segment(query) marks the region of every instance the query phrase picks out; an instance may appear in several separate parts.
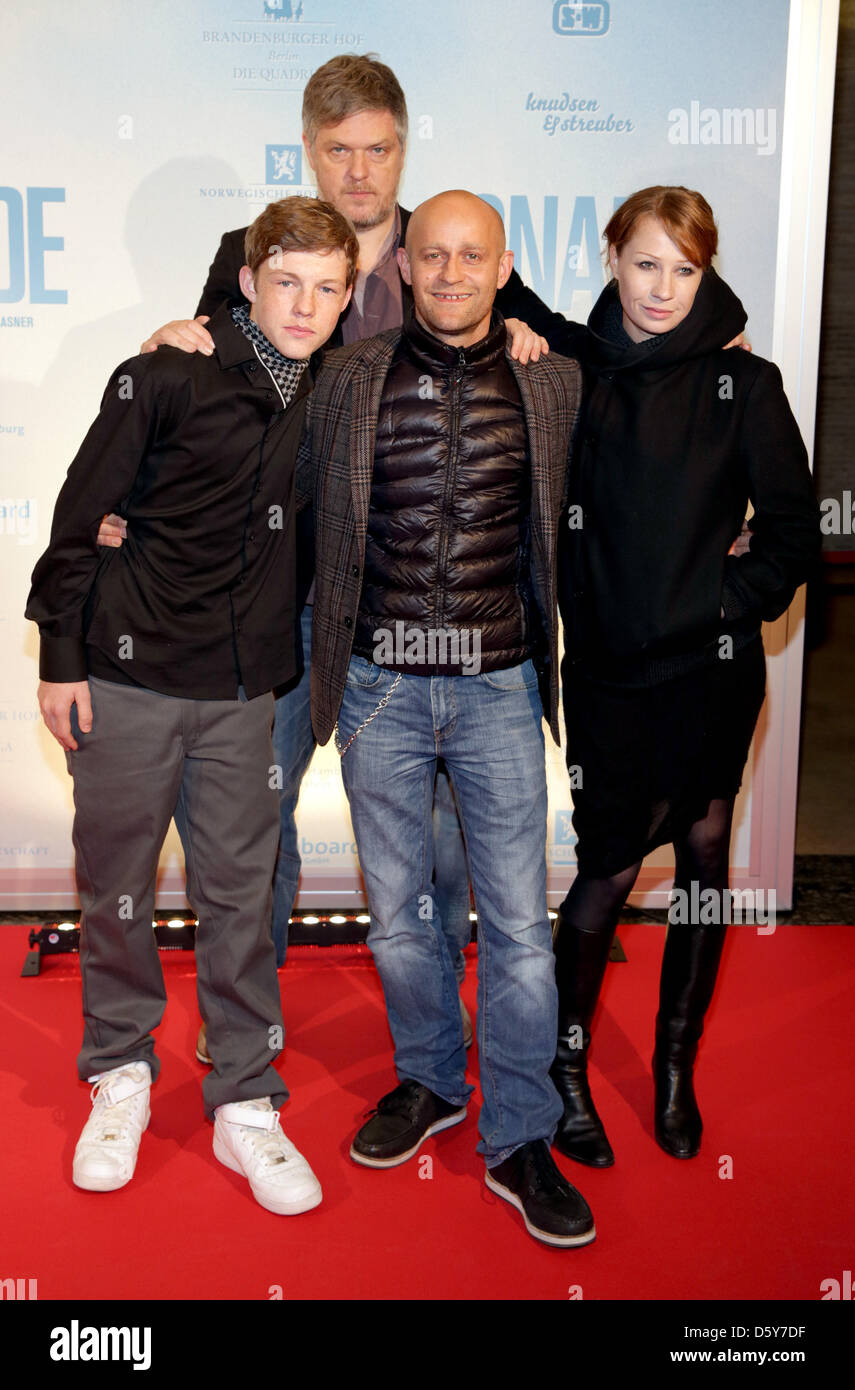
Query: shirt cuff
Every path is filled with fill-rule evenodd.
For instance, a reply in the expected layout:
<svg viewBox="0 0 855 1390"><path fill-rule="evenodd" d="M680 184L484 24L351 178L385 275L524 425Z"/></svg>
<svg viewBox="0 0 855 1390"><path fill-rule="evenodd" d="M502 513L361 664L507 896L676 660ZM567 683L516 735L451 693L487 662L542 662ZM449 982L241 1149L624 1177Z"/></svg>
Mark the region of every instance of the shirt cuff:
<svg viewBox="0 0 855 1390"><path fill-rule="evenodd" d="M85 645L82 639L78 637L49 636L42 634L40 648L39 674L41 680L53 683L71 683L86 680L88 676Z"/></svg>

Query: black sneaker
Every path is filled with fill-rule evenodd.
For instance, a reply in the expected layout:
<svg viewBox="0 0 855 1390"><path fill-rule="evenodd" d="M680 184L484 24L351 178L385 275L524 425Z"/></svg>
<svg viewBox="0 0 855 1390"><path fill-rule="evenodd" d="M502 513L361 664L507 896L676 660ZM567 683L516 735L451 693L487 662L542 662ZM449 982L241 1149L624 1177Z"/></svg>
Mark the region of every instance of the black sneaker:
<svg viewBox="0 0 855 1390"><path fill-rule="evenodd" d="M486 1184L491 1190L517 1208L522 1214L526 1228L533 1237L553 1246L566 1247L584 1245L594 1240L596 1233L592 1213L582 1195L569 1184L552 1159L547 1141L539 1140L524 1144L499 1165L486 1170Z"/></svg>
<svg viewBox="0 0 855 1390"><path fill-rule="evenodd" d="M358 1163L373 1167L382 1168L399 1165L417 1153L423 1141L430 1135L462 1122L466 1115L466 1107L457 1108L414 1080L406 1080L379 1101L375 1111L357 1133L350 1148L350 1156Z"/></svg>

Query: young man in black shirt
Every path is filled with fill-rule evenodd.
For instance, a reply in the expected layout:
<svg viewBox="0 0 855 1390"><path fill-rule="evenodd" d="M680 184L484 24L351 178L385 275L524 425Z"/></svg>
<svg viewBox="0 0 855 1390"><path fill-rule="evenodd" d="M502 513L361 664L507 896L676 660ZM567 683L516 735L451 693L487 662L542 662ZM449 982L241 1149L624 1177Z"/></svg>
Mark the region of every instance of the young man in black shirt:
<svg viewBox="0 0 855 1390"><path fill-rule="evenodd" d="M306 86L302 109L305 156L315 175L319 194L352 222L359 242L360 262L353 295L330 340L330 346L349 345L400 325L413 308L412 290L399 273L397 252L404 244L410 213L397 202L407 146L408 117L404 93L391 69L370 55L340 54L316 69ZM273 738L277 764L282 768L280 849L274 883L273 934L279 964L285 960L289 924L302 865L294 813L301 785L315 747L309 712L308 678L313 590L301 615L305 675L277 699ZM470 939L469 888L464 849L453 796L445 771L440 771L436 789L434 819L436 912L453 956L459 986L465 972L463 951ZM224 233L196 310L201 319L175 321L158 329L143 348L165 343L191 351L211 350L204 317L213 313L222 301L236 295L245 228ZM569 326L560 314L553 314L512 270L496 301L511 333L512 355L524 362L540 351L539 333L562 351ZM105 526L104 543L120 544L124 526ZM461 999L460 1005L467 1045L472 1043L472 1023ZM203 1029L196 1047L200 1060L206 1060Z"/></svg>
<svg viewBox="0 0 855 1390"><path fill-rule="evenodd" d="M89 1190L114 1190L131 1179L159 1065L152 1035L163 1014L166 992L151 928L158 856L171 818L179 806L186 829L188 891L201 919L196 941L198 996L214 1066L202 1087L218 1160L246 1177L259 1204L282 1215L305 1211L321 1202L321 1189L310 1167L282 1132L278 1112L288 1094L272 1062L281 1049L283 1028L270 920L279 820L271 741L273 689L292 678L297 670L294 469L315 355L333 331L352 291L359 251L353 228L330 204L293 197L266 209L247 232L240 284L247 303L223 304L209 323L214 353L188 355L168 347L118 366L57 500L49 547L35 568L27 613L41 631L39 702L47 727L63 747L74 783L77 880L82 907L80 958L85 1026L78 1075L93 1083L93 1109L74 1154L74 1183ZM99 550L95 540L101 516L115 510L133 522L121 550Z"/></svg>

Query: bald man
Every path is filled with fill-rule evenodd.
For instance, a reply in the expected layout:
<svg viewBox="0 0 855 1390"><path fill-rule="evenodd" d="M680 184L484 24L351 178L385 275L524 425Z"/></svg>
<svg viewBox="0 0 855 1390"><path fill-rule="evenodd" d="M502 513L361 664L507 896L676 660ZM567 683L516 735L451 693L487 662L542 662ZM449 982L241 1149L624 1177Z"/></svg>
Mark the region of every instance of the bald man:
<svg viewBox="0 0 855 1390"><path fill-rule="evenodd" d="M478 1128L488 1187L518 1209L531 1236L554 1246L573 1247L594 1240L592 1212L554 1164L549 1146L563 1107L548 1075L555 1053L557 1002L546 896L546 790L542 717L558 742L556 532L580 390L578 364L555 356L524 366L510 358L504 322L493 301L513 269L501 221L490 206L466 191L451 191L423 203L412 215L398 261L415 306L401 326L328 355L310 403L298 477L300 492L314 504L316 572L311 679L312 723L319 743L336 738L372 916L368 941L384 987L398 1081L354 1137L349 1154L356 1163L380 1170L413 1159L429 1136L465 1121L470 1094L453 964L433 894L432 798L437 756L446 760L462 820L479 929L478 1035L483 1102Z"/></svg>

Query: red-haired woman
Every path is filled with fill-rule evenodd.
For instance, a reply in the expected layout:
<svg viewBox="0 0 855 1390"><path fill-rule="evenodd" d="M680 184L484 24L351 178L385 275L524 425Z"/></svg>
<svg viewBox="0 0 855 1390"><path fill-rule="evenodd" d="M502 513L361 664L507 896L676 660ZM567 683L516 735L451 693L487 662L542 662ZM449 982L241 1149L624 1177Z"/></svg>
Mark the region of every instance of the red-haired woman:
<svg viewBox="0 0 855 1390"><path fill-rule="evenodd" d="M572 466L569 523L562 527L559 578L566 651L563 679L569 765L581 768L581 786L574 793L578 875L559 912L555 959L560 1003L558 1051L552 1073L566 1108L554 1143L565 1154L591 1166L608 1167L615 1159L587 1086L589 1031L619 914L647 852L670 841L676 856L675 886L692 902L723 903L734 802L766 686L760 625L785 611L819 548L818 512L803 444L775 365L747 352L725 349L747 321L741 303L711 267L718 236L710 207L700 194L678 187L654 187L632 195L615 213L604 232L612 278L591 313L582 351L587 397ZM672 910L662 965L653 1065L656 1139L669 1154L688 1159L699 1152L702 1126L693 1088L693 1065L719 966L726 927L718 920L681 924ZM738 557L728 554L751 500L750 548Z"/></svg>

